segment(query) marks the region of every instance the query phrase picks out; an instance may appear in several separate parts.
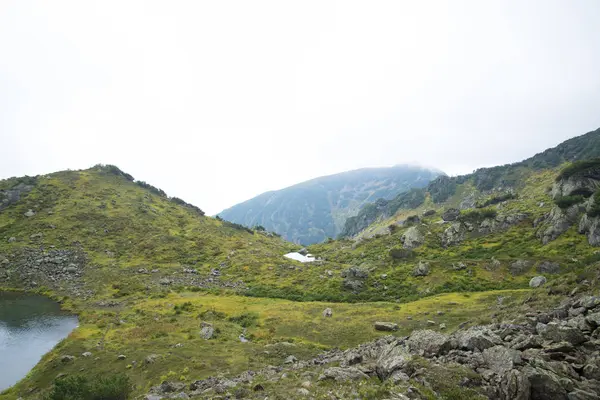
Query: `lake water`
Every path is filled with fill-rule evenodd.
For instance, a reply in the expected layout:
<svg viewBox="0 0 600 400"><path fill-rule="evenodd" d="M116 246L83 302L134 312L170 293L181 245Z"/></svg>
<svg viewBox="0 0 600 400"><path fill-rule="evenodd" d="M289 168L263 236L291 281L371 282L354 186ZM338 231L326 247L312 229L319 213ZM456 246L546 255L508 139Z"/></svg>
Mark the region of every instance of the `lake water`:
<svg viewBox="0 0 600 400"><path fill-rule="evenodd" d="M34 367L44 354L51 350L57 343L68 335L78 324L77 318L61 310L59 304L44 296L0 291L0 392L19 381Z"/></svg>

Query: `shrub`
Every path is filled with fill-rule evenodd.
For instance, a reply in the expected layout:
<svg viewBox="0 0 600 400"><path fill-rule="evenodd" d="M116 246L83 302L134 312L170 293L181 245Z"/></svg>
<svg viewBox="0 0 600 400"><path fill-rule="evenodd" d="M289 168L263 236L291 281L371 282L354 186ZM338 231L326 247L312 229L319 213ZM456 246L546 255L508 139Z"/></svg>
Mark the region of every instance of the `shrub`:
<svg viewBox="0 0 600 400"><path fill-rule="evenodd" d="M174 203L178 205L186 207L191 209L198 213L200 216L204 216L205 214L200 208L189 203L188 203L181 199L177 197L171 197L169 200Z"/></svg>
<svg viewBox="0 0 600 400"><path fill-rule="evenodd" d="M570 207L573 205L578 204L584 201L585 197L581 195L573 195L571 196L563 196L558 198L554 201L557 206L562 209L565 209Z"/></svg>
<svg viewBox="0 0 600 400"><path fill-rule="evenodd" d="M409 259L413 257L414 255L413 251L409 249L399 248L394 248L390 250L390 256L394 259Z"/></svg>
<svg viewBox="0 0 600 400"><path fill-rule="evenodd" d="M135 183L139 186L146 189L155 194L162 197L167 197L166 193L161 189L158 188L143 181L136 181Z"/></svg>
<svg viewBox="0 0 600 400"><path fill-rule="evenodd" d="M600 167L600 159L594 159L590 160L577 161L568 166L563 169L557 177L555 181L558 181L569 178L576 174L579 174L586 171L591 169Z"/></svg>
<svg viewBox="0 0 600 400"><path fill-rule="evenodd" d="M134 181L134 180L133 176L127 173L126 173L116 166L108 164L104 165L102 164L98 164L94 167L105 173L123 177L128 180L130 181Z"/></svg>
<svg viewBox="0 0 600 400"><path fill-rule="evenodd" d="M480 203L478 202L476 205L477 208L482 208L497 204L508 200L515 199L518 197L513 193L508 193L501 195L492 197Z"/></svg>
<svg viewBox="0 0 600 400"><path fill-rule="evenodd" d="M258 323L259 316L257 313L251 312L244 312L244 313L228 318L229 321L237 324L242 326L243 327L249 327L254 326Z"/></svg>
<svg viewBox="0 0 600 400"><path fill-rule="evenodd" d="M124 400L128 399L132 391L132 387L128 377L120 374L109 376L98 376L91 379L83 375L69 376L55 380L50 392L46 398L48 400Z"/></svg>

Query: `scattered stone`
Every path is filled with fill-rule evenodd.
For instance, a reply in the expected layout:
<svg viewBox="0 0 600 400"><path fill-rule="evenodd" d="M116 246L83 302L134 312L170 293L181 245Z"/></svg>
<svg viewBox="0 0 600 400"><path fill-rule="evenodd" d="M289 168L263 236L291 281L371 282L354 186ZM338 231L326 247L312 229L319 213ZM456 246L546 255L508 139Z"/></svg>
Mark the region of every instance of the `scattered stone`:
<svg viewBox="0 0 600 400"><path fill-rule="evenodd" d="M291 355L290 355L285 359L284 363L287 364L292 364L298 362L298 360L295 356Z"/></svg>
<svg viewBox="0 0 600 400"><path fill-rule="evenodd" d="M213 338L214 334L214 328L212 324L206 322L202 322L201 325L200 337L206 340L209 340Z"/></svg>
<svg viewBox="0 0 600 400"><path fill-rule="evenodd" d="M322 313L323 317L332 317L333 313L331 308L326 308Z"/></svg>
<svg viewBox="0 0 600 400"><path fill-rule="evenodd" d="M61 362L63 363L67 363L71 362L75 360L75 357L70 355L65 355L61 357Z"/></svg>
<svg viewBox="0 0 600 400"><path fill-rule="evenodd" d="M543 274L556 274L560 272L560 266L557 262L544 261L539 264L537 268L538 273Z"/></svg>
<svg viewBox="0 0 600 400"><path fill-rule="evenodd" d="M356 368L352 367L344 368L336 367L332 367L324 370L322 375L320 375L318 379L319 381L328 380L334 380L338 382L347 381L351 381L363 379L368 379L368 376L363 372Z"/></svg>
<svg viewBox="0 0 600 400"><path fill-rule="evenodd" d="M375 330L380 331L396 331L398 330L398 326L396 323L388 322L375 322L374 326Z"/></svg>
<svg viewBox="0 0 600 400"><path fill-rule="evenodd" d="M8 239L8 243L11 243L16 242L17 238L16 240L16 237L11 237Z"/></svg>
<svg viewBox="0 0 600 400"><path fill-rule="evenodd" d="M430 271L430 267L428 262L419 261L419 263L414 267L412 275L416 277L429 275Z"/></svg>
<svg viewBox="0 0 600 400"><path fill-rule="evenodd" d="M126 355L121 354L117 356L117 359L120 360L124 360L126 359Z"/></svg>
<svg viewBox="0 0 600 400"><path fill-rule="evenodd" d="M523 363L519 351L502 346L491 347L483 350L483 357L488 368L498 373L504 373L513 369L517 365Z"/></svg>
<svg viewBox="0 0 600 400"><path fill-rule="evenodd" d="M32 217L37 213L31 209L28 210L28 211L24 213L24 217L25 216L29 218Z"/></svg>
<svg viewBox="0 0 600 400"><path fill-rule="evenodd" d="M450 208L446 210L445 210L442 215L442 219L447 222L451 221L455 221L459 216L461 211L455 208Z"/></svg>
<svg viewBox="0 0 600 400"><path fill-rule="evenodd" d="M408 349L413 353L429 357L436 356L447 352L456 346L449 338L449 337L443 334L430 330L419 330L413 331L407 342Z"/></svg>
<svg viewBox="0 0 600 400"><path fill-rule="evenodd" d="M537 276L533 278L532 278L529 283L529 286L533 288L537 288L544 285L547 281L547 280L545 277L541 276Z"/></svg>
<svg viewBox="0 0 600 400"><path fill-rule="evenodd" d="M85 352L81 354L83 355L81 356L88 358L86 357L91 357L92 355L92 353L90 352Z"/></svg>

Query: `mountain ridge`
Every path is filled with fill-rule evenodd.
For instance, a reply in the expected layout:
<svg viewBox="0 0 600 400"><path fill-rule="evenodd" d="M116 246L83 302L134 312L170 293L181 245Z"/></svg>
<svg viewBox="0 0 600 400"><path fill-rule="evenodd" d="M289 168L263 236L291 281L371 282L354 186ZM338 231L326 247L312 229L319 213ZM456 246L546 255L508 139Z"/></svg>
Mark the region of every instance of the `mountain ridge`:
<svg viewBox="0 0 600 400"><path fill-rule="evenodd" d="M260 225L271 231L280 234L289 241L307 244L319 242L337 235L347 217L355 213L370 199L376 199L380 197L391 197L397 193L415 186L423 186L435 177L444 174L440 171L411 165L397 165L393 167L381 168L365 168L314 178L279 190L269 191L222 211L216 215L223 219L249 226Z"/></svg>

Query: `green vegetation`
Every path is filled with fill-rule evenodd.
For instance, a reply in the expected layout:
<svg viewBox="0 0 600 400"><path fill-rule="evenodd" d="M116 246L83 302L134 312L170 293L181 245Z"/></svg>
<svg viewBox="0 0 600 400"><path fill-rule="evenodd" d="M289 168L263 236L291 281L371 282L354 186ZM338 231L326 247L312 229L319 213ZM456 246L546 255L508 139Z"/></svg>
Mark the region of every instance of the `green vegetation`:
<svg viewBox="0 0 600 400"><path fill-rule="evenodd" d="M564 180L576 175L581 175L588 171L595 169L600 168L600 159L593 159L591 160L582 160L574 162L568 166L562 169L558 176L556 177L556 181Z"/></svg>
<svg viewBox="0 0 600 400"><path fill-rule="evenodd" d="M270 365L281 365L290 354L304 360L332 347L347 348L386 335L373 329L374 321L390 321L400 325L396 335L405 336L415 329L444 326L451 332L464 322L481 323L523 317L527 312L559 302L579 281L594 281L599 257L575 224L546 245L538 237L554 205L547 188L557 179L554 168L573 155L590 152L579 138L520 163L475 172L463 177L439 178L426 189L416 189L366 207L354 220L352 230L373 222L354 239L329 240L308 249L323 260L305 265L282 257L298 247L267 232L270 227L257 220L248 226L204 216L201 210L144 182L138 182L115 166L99 166L89 169L0 182L4 192L25 182L33 188L0 212L0 288L34 291L52 296L80 317L79 327L47 354L25 379L0 395L1 400L14 400L20 397L39 399L117 399L141 396L166 379L186 384L215 375L231 376ZM425 368L436 378L428 387L411 380L427 399L437 394L449 399L478 399L476 390L459 385L465 377L476 381L479 377L460 367L443 369L416 357L411 362L415 369ZM394 392L393 383L368 380L356 385L317 381L310 392L320 399L334 389L343 398L381 398ZM305 376L293 370L284 382L258 381L275 398L284 398L297 389ZM30 268L28 260L52 258L60 250L75 266L59 266L46 275ZM544 288L532 291L527 284L549 261L559 264L560 274L543 273L549 281ZM463 210L456 221L445 222L440 217L448 207ZM592 194L581 191L557 203L581 202ZM587 214L600 217L600 190ZM331 210L318 205L310 216L317 219ZM590 148L599 148L594 137L587 137ZM212 331L210 338L200 335L206 326ZM75 268L75 274L64 277L66 268ZM322 315L325 308L332 308L332 317ZM309 372L319 374L320 365ZM79 356L90 351L91 357Z"/></svg>
<svg viewBox="0 0 600 400"><path fill-rule="evenodd" d="M562 209L566 209L572 206L572 205L579 204L585 201L585 197L582 195L570 195L568 196L562 196L555 199L554 202L558 207Z"/></svg>
<svg viewBox="0 0 600 400"><path fill-rule="evenodd" d="M46 398L48 400L127 400L132 391L132 387L129 378L125 375L120 374L106 377L104 376L98 376L93 378L83 375L76 375L59 378L54 382L49 394Z"/></svg>

